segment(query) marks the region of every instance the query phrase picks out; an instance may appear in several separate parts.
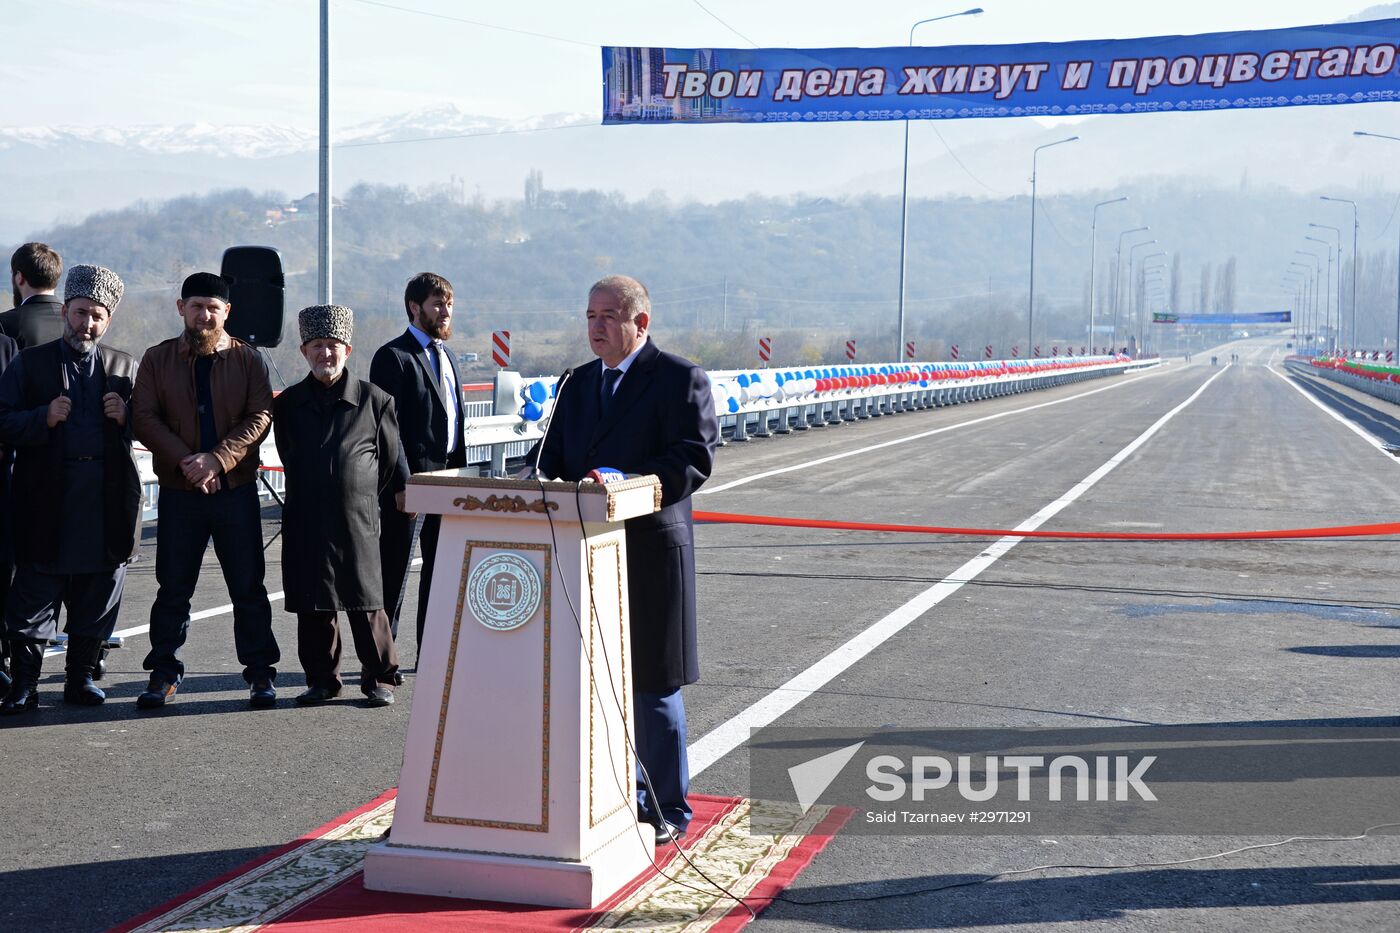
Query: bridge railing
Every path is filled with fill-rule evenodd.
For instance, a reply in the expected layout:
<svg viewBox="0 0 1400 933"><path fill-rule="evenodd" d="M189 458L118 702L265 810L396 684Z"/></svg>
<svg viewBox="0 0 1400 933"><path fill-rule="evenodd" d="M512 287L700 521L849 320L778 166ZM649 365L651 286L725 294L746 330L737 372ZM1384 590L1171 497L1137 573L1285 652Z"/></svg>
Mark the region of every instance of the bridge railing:
<svg viewBox="0 0 1400 933"><path fill-rule="evenodd" d="M1136 360L1115 356L937 363L870 364L832 367L709 372L724 444L1004 396L1157 366L1160 359ZM517 392L489 400L466 402L464 432L468 464L499 475L505 472L507 462L523 457L542 435L541 428L551 413L557 377L522 378L506 373ZM263 466L260 494L269 499L282 496L285 486L274 442L270 435L260 449ZM149 453L138 449L137 456L143 487L143 518L150 521L157 517L159 492Z"/></svg>
<svg viewBox="0 0 1400 933"><path fill-rule="evenodd" d="M1396 404L1400 404L1400 367L1354 358L1321 356L1312 358L1290 357L1284 361L1287 367L1343 385Z"/></svg>

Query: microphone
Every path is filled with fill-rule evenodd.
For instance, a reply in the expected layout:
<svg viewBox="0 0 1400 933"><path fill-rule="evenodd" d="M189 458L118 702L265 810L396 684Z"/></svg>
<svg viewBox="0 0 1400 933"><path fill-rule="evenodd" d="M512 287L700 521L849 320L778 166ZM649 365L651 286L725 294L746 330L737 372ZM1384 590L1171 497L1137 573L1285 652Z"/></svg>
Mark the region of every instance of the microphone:
<svg viewBox="0 0 1400 933"><path fill-rule="evenodd" d="M537 448L534 466L534 475L537 480L541 479L539 465L547 438L554 418L554 412L552 408L549 419L545 423L540 442ZM556 384L554 394L556 408L563 388L574 372L573 368L569 367L562 372Z"/></svg>

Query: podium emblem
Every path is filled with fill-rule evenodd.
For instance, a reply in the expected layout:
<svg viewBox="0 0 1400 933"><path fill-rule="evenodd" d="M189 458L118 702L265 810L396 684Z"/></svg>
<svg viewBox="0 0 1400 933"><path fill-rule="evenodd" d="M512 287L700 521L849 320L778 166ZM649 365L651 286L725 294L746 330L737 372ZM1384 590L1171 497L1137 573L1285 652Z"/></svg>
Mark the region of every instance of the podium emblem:
<svg viewBox="0 0 1400 933"><path fill-rule="evenodd" d="M540 607L542 587L539 571L531 561L517 553L502 550L487 557L469 574L467 587L468 605L474 616L483 626L496 631L508 631L522 626L532 618Z"/></svg>

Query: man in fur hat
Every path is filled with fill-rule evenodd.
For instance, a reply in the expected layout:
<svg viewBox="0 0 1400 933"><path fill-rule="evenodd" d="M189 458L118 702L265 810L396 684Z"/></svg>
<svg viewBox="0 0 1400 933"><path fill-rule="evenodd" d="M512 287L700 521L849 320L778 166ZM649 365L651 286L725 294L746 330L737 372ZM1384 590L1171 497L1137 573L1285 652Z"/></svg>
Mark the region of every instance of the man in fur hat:
<svg viewBox="0 0 1400 933"><path fill-rule="evenodd" d="M4 614L11 654L13 682L0 704L0 715L34 711L45 643L55 635L60 603L68 607L65 702L87 705L102 704L106 695L92 683L104 642L111 636L118 618L127 561L137 552L142 490L134 458L128 406L137 366L132 356L99 344L123 295L123 282L113 271L99 266L77 264L68 273L64 293L62 338L25 349L0 378L0 443L15 450L12 504L16 573Z"/></svg>
<svg viewBox="0 0 1400 933"><path fill-rule="evenodd" d="M311 368L307 378L283 391L273 402L274 437L286 475L282 560L286 610L298 614L298 656L306 675L308 689L296 698L303 705L320 705L341 694L338 612L345 611L362 671L359 685L370 706L383 707L394 703L393 686L398 664L383 594L379 548L381 495L401 499L409 473L401 452L395 409L391 397L375 386L350 375L344 368L352 351L353 311L339 305L317 305L300 310L298 318L302 353Z"/></svg>

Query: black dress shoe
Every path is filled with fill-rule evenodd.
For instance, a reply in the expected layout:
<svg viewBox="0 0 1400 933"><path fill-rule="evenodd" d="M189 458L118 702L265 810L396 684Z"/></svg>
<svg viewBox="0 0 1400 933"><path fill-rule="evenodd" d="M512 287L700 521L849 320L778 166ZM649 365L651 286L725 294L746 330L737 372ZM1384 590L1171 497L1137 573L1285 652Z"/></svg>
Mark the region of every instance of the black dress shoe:
<svg viewBox="0 0 1400 933"><path fill-rule="evenodd" d="M89 706L101 705L105 700L105 693L94 684L90 674L79 677L69 677L65 682L63 693L63 702L70 704Z"/></svg>
<svg viewBox="0 0 1400 933"><path fill-rule="evenodd" d="M405 682L403 673L400 671L396 671L392 676L392 682L393 686L402 686Z"/></svg>
<svg viewBox="0 0 1400 933"><path fill-rule="evenodd" d="M37 709L39 704L37 685L15 681L7 692L0 704L0 715L14 715L33 711Z"/></svg>
<svg viewBox="0 0 1400 933"><path fill-rule="evenodd" d="M395 701L394 693L390 688L381 684L377 684L366 692L366 698L367 706L375 708L393 705Z"/></svg>
<svg viewBox="0 0 1400 933"><path fill-rule="evenodd" d="M271 679L261 678L251 683L249 705L255 709L263 709L275 707L277 695Z"/></svg>
<svg viewBox="0 0 1400 933"><path fill-rule="evenodd" d="M147 710L160 708L173 700L178 688L176 684L169 681L158 675L152 675L146 690L137 697L136 704L138 709Z"/></svg>
<svg viewBox="0 0 1400 933"><path fill-rule="evenodd" d="M655 832L655 844L658 846L677 843L686 835L686 830L664 820L659 824L654 826Z"/></svg>
<svg viewBox="0 0 1400 933"><path fill-rule="evenodd" d="M322 686L312 686L296 697L296 703L300 705L321 705L339 696L340 692L339 687L333 689Z"/></svg>

